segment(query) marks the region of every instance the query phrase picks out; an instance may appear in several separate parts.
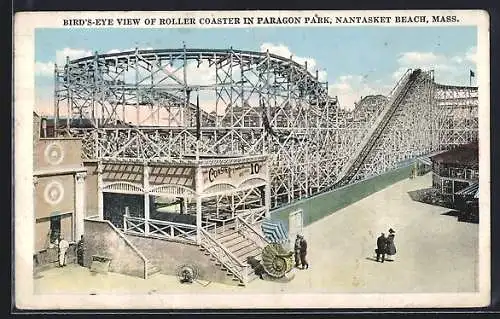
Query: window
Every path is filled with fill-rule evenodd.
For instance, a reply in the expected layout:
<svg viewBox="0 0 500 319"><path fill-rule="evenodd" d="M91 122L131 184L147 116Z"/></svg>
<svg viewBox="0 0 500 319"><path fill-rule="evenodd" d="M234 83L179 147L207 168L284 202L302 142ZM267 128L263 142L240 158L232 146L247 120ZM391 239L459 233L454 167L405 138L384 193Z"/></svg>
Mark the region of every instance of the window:
<svg viewBox="0 0 500 319"><path fill-rule="evenodd" d="M51 216L50 219L50 242L51 244L55 244L58 239L61 232L61 216L59 215L55 216Z"/></svg>

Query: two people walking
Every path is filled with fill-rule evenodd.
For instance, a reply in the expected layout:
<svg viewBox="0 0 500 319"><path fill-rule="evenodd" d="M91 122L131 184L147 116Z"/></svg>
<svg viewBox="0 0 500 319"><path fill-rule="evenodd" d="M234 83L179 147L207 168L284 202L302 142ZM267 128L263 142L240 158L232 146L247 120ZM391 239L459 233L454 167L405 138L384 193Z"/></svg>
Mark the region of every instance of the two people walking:
<svg viewBox="0 0 500 319"><path fill-rule="evenodd" d="M294 247L295 267L302 269L308 269L309 265L306 259L307 251L307 243L303 236L298 234L297 235Z"/></svg>
<svg viewBox="0 0 500 319"><path fill-rule="evenodd" d="M394 242L395 235L395 231L391 228L389 230L389 236L386 237L384 233L380 233L382 234L377 239L377 249L375 250L376 254L376 260L377 262L381 261L382 263L386 260L391 261L395 260L393 256L396 254L396 248Z"/></svg>

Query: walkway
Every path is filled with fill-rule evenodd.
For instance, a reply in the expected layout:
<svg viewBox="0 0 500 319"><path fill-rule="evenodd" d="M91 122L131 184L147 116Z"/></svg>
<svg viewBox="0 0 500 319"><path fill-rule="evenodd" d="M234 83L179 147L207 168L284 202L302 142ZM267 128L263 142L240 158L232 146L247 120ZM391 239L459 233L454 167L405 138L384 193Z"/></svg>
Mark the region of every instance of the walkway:
<svg viewBox="0 0 500 319"><path fill-rule="evenodd" d="M244 288L211 283L180 285L176 277L159 274L147 280L112 273L92 275L86 268L71 266L61 269L52 269L42 273L42 278L35 280L35 293L125 293L130 292L142 294L173 293L222 293L226 292L255 293L301 292L305 293L324 292L348 293L353 292L373 293L378 292L419 292L423 293L446 292L471 292L476 290L478 251L478 225L458 222L456 217L444 215L449 209L424 204L412 201L406 192L427 187L431 184L430 174L412 180L407 179L397 183L337 212L305 228L304 234L309 244L309 260L312 267L308 270L294 270L295 277L289 284L257 280ZM398 250L395 262L376 263L373 259L376 239L381 232L386 232L391 227L396 230L395 242Z"/></svg>

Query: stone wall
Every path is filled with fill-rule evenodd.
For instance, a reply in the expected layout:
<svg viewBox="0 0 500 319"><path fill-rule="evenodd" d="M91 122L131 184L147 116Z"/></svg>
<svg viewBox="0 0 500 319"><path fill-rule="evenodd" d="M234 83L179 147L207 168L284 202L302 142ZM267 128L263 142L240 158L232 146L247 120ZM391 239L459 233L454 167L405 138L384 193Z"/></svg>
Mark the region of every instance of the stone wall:
<svg viewBox="0 0 500 319"><path fill-rule="evenodd" d="M145 256L152 264L160 268L162 274L171 275L176 276L178 268L183 265L194 265L199 272L199 279L209 281L219 282L229 284L237 285L239 282L231 280L232 277L215 265L215 262L211 260L209 256L204 255L204 252L200 250L200 247L194 244L175 242L160 239L131 235L126 235L130 240Z"/></svg>
<svg viewBox="0 0 500 319"><path fill-rule="evenodd" d="M126 239L119 231L115 229L109 221L90 220L86 219L84 222L84 240L85 244L84 263L84 267L90 267L92 260L92 256L95 255L110 258L111 260L109 271L143 278L145 277L145 261L135 246Z"/></svg>

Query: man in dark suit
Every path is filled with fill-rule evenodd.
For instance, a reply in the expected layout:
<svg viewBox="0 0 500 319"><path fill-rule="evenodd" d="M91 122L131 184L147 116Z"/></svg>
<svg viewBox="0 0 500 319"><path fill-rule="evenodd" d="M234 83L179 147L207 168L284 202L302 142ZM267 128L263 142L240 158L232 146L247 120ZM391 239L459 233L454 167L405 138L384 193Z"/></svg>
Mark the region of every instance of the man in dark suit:
<svg viewBox="0 0 500 319"><path fill-rule="evenodd" d="M303 236L301 236L300 239L300 258L302 266L302 269L308 269L309 265L306 259L307 251L307 243Z"/></svg>
<svg viewBox="0 0 500 319"><path fill-rule="evenodd" d="M298 234L297 234L294 246L295 268L300 268L300 254L301 240L301 236Z"/></svg>
<svg viewBox="0 0 500 319"><path fill-rule="evenodd" d="M377 239L377 244L376 255L377 253L376 261L378 262L381 257L381 259L382 264L385 260L385 256L387 248L387 238L386 238L384 233L381 233L381 237L380 235Z"/></svg>

